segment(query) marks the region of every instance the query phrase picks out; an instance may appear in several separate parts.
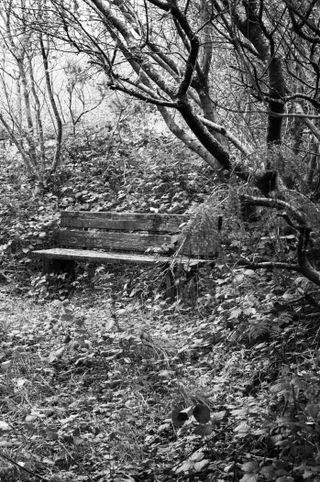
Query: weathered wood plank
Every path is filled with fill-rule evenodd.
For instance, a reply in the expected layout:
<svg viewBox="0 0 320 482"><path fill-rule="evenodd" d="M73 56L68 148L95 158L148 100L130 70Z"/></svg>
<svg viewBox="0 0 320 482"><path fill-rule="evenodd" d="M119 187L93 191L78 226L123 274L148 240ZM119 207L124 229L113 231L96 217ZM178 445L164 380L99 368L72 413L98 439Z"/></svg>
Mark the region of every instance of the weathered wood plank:
<svg viewBox="0 0 320 482"><path fill-rule="evenodd" d="M165 256L136 254L128 253L113 253L100 252L93 250L70 249L62 248L53 248L51 249L36 250L31 253L33 257L41 259L54 259L73 260L81 262L90 262L104 264L121 262L137 264L153 264L157 262L162 263L171 263L172 258ZM194 261L188 257L178 256L176 262L187 264ZM197 259L197 263L207 263L208 259Z"/></svg>
<svg viewBox="0 0 320 482"><path fill-rule="evenodd" d="M186 232L184 236L177 236L181 231L181 224L188 221L189 217L185 215L178 215L131 213L103 212L69 212L63 211L61 215L61 226L64 228L58 231L56 241L58 248L37 250L32 253L33 256L50 262L54 260L86 262L92 262L101 264L112 263L132 263L137 264L172 263L173 257L165 254L160 255L147 250L159 248L175 243L176 252L174 257L175 263L192 264L201 264L211 262L216 256L218 244L217 233L214 229L203 233L198 231Z"/></svg>
<svg viewBox="0 0 320 482"><path fill-rule="evenodd" d="M104 250L136 252L144 253L149 248L158 248L166 243L171 244L171 235L159 235L143 233L135 234L137 233L117 232L102 232L70 230L60 230L57 235L57 244L62 247L75 248L94 248Z"/></svg>
<svg viewBox="0 0 320 482"><path fill-rule="evenodd" d="M180 249L182 254L188 256L198 258L196 257L207 258L216 258L219 250L219 239L216 231L207 229L205 233L199 235L198 233L190 234L185 236L181 236L180 243L181 241L182 245Z"/></svg>
<svg viewBox="0 0 320 482"><path fill-rule="evenodd" d="M86 212L76 211L72 212L64 211L61 214L61 227L84 229L101 229L113 231L145 231L157 233L176 233L180 231L179 227L184 222L188 220L188 216L182 215L154 214L150 213L128 213L106 212Z"/></svg>
<svg viewBox="0 0 320 482"><path fill-rule="evenodd" d="M164 247L169 244L171 247L174 240L176 242L175 249L179 251L179 254L194 257L206 257L210 258L215 257L216 251L216 244L214 241L214 231L211 236L213 243L204 242L196 236L190 236L183 242L180 250L178 244L176 235L171 236L168 234L136 233L100 231L89 231L69 230L65 229L58 232L56 239L57 245L66 248L72 248L99 249L109 251L122 251L129 252L144 253L150 248L152 249ZM182 237L180 241L184 241Z"/></svg>
<svg viewBox="0 0 320 482"><path fill-rule="evenodd" d="M42 259L55 259L72 260L91 262L104 264L105 263L115 263L119 262L149 264L153 264L157 261L157 257L152 255L135 254L131 253L100 252L95 250L74 249L58 248L51 248L53 249L36 250L32 252L32 256ZM160 262L168 262L170 258L166 257L162 257Z"/></svg>

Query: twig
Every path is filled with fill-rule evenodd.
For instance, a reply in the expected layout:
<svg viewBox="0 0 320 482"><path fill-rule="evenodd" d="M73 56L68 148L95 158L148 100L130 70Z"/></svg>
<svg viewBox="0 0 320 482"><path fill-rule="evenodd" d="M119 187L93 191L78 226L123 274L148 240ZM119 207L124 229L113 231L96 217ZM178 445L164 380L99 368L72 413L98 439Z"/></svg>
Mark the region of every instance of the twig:
<svg viewBox="0 0 320 482"><path fill-rule="evenodd" d="M0 451L0 457L6 460L12 464L13 465L33 476L44 482L49 482L49 479L47 479L28 469L22 466L17 462Z"/></svg>

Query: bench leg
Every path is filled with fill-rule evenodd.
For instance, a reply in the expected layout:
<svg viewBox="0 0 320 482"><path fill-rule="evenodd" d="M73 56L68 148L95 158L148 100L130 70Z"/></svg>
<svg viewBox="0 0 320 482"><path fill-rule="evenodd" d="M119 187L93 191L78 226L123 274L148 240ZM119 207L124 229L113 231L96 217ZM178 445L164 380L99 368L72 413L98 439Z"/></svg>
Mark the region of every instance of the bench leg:
<svg viewBox="0 0 320 482"><path fill-rule="evenodd" d="M188 270L184 271L186 272L186 283L193 281L197 282L199 278L199 264L195 264L188 267Z"/></svg>
<svg viewBox="0 0 320 482"><path fill-rule="evenodd" d="M184 293L184 297L186 301L187 301L189 305L195 305L197 300L198 289L199 279L199 267L198 263L188 267L188 270L185 271Z"/></svg>
<svg viewBox="0 0 320 482"><path fill-rule="evenodd" d="M166 265L165 284L165 295L167 299L173 300L177 298L188 300L192 305L195 301L198 282L199 276L199 264L193 264L195 265L189 266L187 270L181 265L176 266L175 269L170 268L170 266Z"/></svg>
<svg viewBox="0 0 320 482"><path fill-rule="evenodd" d="M165 297L171 300L173 300L177 298L181 298L185 287L195 275L193 267L190 271L185 271L181 265L178 265L173 268L169 265L165 265L165 277L164 281L165 287Z"/></svg>
<svg viewBox="0 0 320 482"><path fill-rule="evenodd" d="M177 293L177 286L176 286L174 273L172 271L168 266L166 270L164 282L165 286L165 298L172 300L176 299Z"/></svg>
<svg viewBox="0 0 320 482"><path fill-rule="evenodd" d="M55 259L44 258L43 261L43 273L46 274L59 274L66 273L68 277L69 280L73 281L75 278L75 268L76 264L75 262L71 260Z"/></svg>

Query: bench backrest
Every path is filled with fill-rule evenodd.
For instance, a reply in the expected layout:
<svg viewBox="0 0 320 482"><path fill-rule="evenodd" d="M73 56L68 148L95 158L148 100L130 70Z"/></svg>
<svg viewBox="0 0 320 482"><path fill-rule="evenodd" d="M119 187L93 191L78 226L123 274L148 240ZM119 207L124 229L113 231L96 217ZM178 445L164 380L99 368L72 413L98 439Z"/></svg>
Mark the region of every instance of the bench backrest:
<svg viewBox="0 0 320 482"><path fill-rule="evenodd" d="M57 236L57 242L60 246L72 248L100 249L106 251L116 251L141 253L145 253L148 248L158 248L164 245L171 245L173 240L176 240L177 234L181 234L181 225L189 220L188 216L171 214L100 212L73 212L63 211L61 214L61 229ZM182 246L181 253L196 256L204 255L198 247L191 247L190 242Z"/></svg>

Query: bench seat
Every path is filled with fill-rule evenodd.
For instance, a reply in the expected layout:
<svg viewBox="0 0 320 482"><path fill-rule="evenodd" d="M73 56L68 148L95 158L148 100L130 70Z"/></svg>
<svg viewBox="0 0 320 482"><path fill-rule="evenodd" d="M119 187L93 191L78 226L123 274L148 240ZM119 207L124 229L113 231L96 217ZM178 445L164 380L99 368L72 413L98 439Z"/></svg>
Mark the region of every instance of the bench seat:
<svg viewBox="0 0 320 482"><path fill-rule="evenodd" d="M188 280L196 277L200 266L207 265L214 266L217 240L216 229L207 232L207 239L203 241L203 236L197 232L186 237L181 236L181 231L188 221L188 216L175 214L99 212L61 211L60 225L55 234L52 247L45 249L38 249L32 252L32 258L41 260L44 274L66 274L69 280L75 280L76 266L80 262L100 264L120 264L155 265L161 268L166 296L170 298L176 297L178 282L182 279L181 274ZM207 242L210 238L209 247Z"/></svg>
<svg viewBox="0 0 320 482"><path fill-rule="evenodd" d="M104 264L121 262L139 264L169 263L173 260L171 257L160 255L152 255L121 252L100 252L96 250L75 249L63 248L52 248L48 249L36 250L32 252L32 257L43 259L54 259L71 260ZM197 264L208 263L208 259L191 258L186 256L177 256L175 261L180 264L193 264L195 261Z"/></svg>

